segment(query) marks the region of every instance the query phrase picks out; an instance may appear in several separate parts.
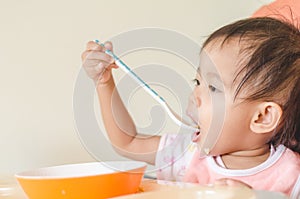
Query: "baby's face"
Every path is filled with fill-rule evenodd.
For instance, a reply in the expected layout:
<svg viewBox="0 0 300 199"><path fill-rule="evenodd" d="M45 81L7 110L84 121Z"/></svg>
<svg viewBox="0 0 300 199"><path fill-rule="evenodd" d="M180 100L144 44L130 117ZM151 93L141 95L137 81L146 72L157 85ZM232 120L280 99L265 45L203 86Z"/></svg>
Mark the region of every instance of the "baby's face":
<svg viewBox="0 0 300 199"><path fill-rule="evenodd" d="M253 139L253 134L250 129L251 116L255 108L255 103L241 103L242 101L238 98L235 100L234 98L236 87L239 82L239 78L234 85L234 79L240 68L239 48L238 45L230 44L226 44L221 49L217 42L212 45L209 45L203 49L200 55L200 63L195 82L195 86L191 100L190 106L188 112L190 116L200 127L200 134L194 134L193 141L197 142L200 148L204 149L206 153L210 152L211 155L218 155L246 149L253 146L255 143L255 139ZM246 93L243 92L238 96L242 97ZM191 111L191 107L195 107L196 111Z"/></svg>

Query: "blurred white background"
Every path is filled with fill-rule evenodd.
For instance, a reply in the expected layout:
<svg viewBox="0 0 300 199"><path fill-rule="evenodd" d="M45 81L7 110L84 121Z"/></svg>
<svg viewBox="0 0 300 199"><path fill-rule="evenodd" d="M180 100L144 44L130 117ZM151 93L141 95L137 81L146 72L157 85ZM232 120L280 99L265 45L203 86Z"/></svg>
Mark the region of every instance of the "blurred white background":
<svg viewBox="0 0 300 199"><path fill-rule="evenodd" d="M88 0L82 1L60 0L28 0L24 1L16 0L7 1L1 0L0 5L0 106L0 174L9 175L24 170L38 167L81 162L94 161L93 157L84 149L77 134L73 117L72 100L74 85L81 66L80 56L85 47L87 41L97 38L101 40L105 40L121 32L144 27L158 27L177 31L186 35L201 44L204 37L217 28L235 20L250 16L257 8L272 1L268 0L190 0L184 1L176 0L154 0L148 1L130 0L126 1L118 0ZM155 59L137 53L135 58L127 57L131 65L137 63L142 64L144 59ZM115 155L109 146L101 144L99 139L99 146L103 146L106 155L103 159L109 159ZM143 117L143 111L134 113Z"/></svg>

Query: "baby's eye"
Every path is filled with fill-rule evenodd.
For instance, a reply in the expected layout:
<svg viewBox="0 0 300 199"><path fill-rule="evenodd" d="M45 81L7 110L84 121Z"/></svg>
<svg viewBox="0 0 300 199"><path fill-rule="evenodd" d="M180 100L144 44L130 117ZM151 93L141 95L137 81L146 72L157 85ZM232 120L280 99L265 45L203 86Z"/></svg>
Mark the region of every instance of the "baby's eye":
<svg viewBox="0 0 300 199"><path fill-rule="evenodd" d="M215 87L211 85L209 85L209 87L210 91L215 92L220 92L220 90L219 90Z"/></svg>
<svg viewBox="0 0 300 199"><path fill-rule="evenodd" d="M200 81L196 79L193 80L193 81L195 85L195 86L199 86L200 85Z"/></svg>

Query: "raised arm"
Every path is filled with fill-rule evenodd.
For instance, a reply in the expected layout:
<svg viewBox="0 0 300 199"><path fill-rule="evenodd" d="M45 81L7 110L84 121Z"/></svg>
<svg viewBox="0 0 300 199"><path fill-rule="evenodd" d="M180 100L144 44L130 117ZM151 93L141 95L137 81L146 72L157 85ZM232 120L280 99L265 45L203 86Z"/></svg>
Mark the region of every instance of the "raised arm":
<svg viewBox="0 0 300 199"><path fill-rule="evenodd" d="M104 53L104 48L101 46L91 41L92 42L88 42L86 50L82 54L83 67L90 78L95 82L103 120L108 136L115 150L120 154L131 159L143 161L153 164L155 163L155 158L158 147L160 136L147 137L137 133L135 125L131 117L123 103L115 86L114 80L111 72L112 68L117 68L112 58L108 55ZM112 50L112 44L108 42L105 44L105 48Z"/></svg>

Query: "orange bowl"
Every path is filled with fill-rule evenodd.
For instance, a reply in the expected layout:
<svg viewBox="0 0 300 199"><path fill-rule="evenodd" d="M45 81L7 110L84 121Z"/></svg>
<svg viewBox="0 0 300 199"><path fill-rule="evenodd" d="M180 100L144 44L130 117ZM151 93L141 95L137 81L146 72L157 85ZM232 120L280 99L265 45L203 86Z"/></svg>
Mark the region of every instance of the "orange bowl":
<svg viewBox="0 0 300 199"><path fill-rule="evenodd" d="M15 176L25 192L30 199L80 199L84 198L89 199L97 199L113 197L137 192L146 168L146 163L137 161L112 161L110 162L98 162L64 165L37 169L16 174Z"/></svg>

